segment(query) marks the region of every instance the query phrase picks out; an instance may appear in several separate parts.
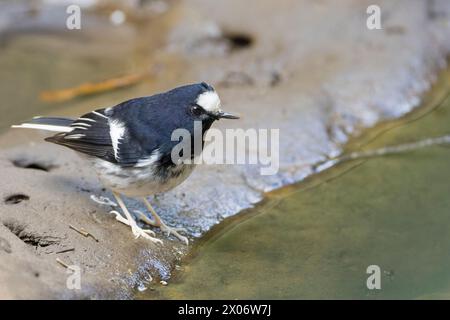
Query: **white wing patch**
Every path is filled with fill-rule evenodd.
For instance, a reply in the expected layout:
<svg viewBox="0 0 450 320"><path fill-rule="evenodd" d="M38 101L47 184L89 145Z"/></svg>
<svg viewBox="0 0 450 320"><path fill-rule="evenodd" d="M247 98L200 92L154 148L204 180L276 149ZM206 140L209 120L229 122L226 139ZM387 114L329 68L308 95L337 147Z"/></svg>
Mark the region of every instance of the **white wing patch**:
<svg viewBox="0 0 450 320"><path fill-rule="evenodd" d="M70 127L74 129L86 130L92 126L92 124L96 122L95 120L88 118L79 118L71 124Z"/></svg>
<svg viewBox="0 0 450 320"><path fill-rule="evenodd" d="M78 118L76 122L82 121L89 122L96 122L95 120L90 118L89 118L82 117Z"/></svg>
<svg viewBox="0 0 450 320"><path fill-rule="evenodd" d="M65 135L64 138L65 139L80 139L86 136L84 135L86 134L67 134L69 135Z"/></svg>
<svg viewBox="0 0 450 320"><path fill-rule="evenodd" d="M110 131L110 135L114 152L114 157L115 155L116 160L119 160L119 156L118 156L120 140L123 138L126 129L124 123L121 122L115 119L109 121Z"/></svg>
<svg viewBox="0 0 450 320"><path fill-rule="evenodd" d="M72 122L71 126L76 126L87 127L87 128L91 127L91 124L87 123L79 122L81 121L77 121L73 123Z"/></svg>
<svg viewBox="0 0 450 320"><path fill-rule="evenodd" d="M209 112L216 112L220 111L220 100L218 94L214 91L208 91L199 95L197 99L196 103L204 109Z"/></svg>
<svg viewBox="0 0 450 320"><path fill-rule="evenodd" d="M92 111L92 114L94 114L101 117L108 119L108 117L96 111Z"/></svg>
<svg viewBox="0 0 450 320"><path fill-rule="evenodd" d="M158 149L154 150L151 155L145 158L139 160L135 165L135 167L139 168L142 167L147 167L158 161L161 155Z"/></svg>

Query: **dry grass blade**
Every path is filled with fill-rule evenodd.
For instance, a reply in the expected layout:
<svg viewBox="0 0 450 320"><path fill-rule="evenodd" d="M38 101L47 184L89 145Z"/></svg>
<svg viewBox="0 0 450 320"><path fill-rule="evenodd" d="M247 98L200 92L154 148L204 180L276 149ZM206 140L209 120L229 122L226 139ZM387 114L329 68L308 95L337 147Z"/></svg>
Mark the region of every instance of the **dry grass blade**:
<svg viewBox="0 0 450 320"><path fill-rule="evenodd" d="M39 99L46 102L62 102L70 100L77 97L95 94L108 91L133 85L139 82L147 76L148 76L148 72L142 72L140 73L136 73L110 79L95 83L85 83L80 85L76 87L59 90L51 91L44 91L39 94Z"/></svg>

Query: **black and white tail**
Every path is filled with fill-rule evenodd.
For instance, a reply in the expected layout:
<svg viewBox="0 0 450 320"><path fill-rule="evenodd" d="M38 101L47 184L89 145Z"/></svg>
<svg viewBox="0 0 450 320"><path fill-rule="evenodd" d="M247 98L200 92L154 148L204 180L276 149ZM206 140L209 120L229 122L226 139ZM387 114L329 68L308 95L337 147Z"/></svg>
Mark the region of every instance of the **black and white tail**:
<svg viewBox="0 0 450 320"><path fill-rule="evenodd" d="M34 117L31 121L23 123L19 125L13 125L12 128L21 128L34 129L50 131L57 132L66 132L64 133L71 132L74 128L70 126L74 121L74 119L59 117Z"/></svg>
<svg viewBox="0 0 450 320"><path fill-rule="evenodd" d="M88 113L77 119L64 118L60 117L35 117L30 121L19 125L11 126L15 128L35 129L56 132L56 134L46 138L45 141L61 145L82 153L97 157L107 161L117 163L117 157L119 140L123 138L114 134L114 125L111 129L110 120L105 114L105 109L100 109ZM125 130L122 126L118 128L122 130L122 135ZM112 137L115 137L114 142Z"/></svg>

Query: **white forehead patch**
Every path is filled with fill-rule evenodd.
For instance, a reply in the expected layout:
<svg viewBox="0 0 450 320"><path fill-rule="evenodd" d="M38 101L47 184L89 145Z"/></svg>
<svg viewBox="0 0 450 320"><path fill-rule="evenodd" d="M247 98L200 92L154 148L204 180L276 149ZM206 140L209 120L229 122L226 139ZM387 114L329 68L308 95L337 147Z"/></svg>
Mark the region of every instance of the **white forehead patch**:
<svg viewBox="0 0 450 320"><path fill-rule="evenodd" d="M197 99L196 103L207 111L210 112L218 112L220 109L220 100L218 94L214 91L208 91L199 95Z"/></svg>

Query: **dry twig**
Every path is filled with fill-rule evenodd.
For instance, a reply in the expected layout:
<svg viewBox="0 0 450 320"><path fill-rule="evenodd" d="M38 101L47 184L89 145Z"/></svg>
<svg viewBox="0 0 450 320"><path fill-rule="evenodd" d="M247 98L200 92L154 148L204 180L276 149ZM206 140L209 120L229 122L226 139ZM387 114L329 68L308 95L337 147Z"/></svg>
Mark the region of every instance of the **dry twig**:
<svg viewBox="0 0 450 320"><path fill-rule="evenodd" d="M57 262L61 265L67 269L69 269L74 271L74 269L69 265L61 260L62 259L56 258L56 262Z"/></svg>
<svg viewBox="0 0 450 320"><path fill-rule="evenodd" d="M75 248L70 248L66 249L55 252L55 254L59 254L64 253L75 251Z"/></svg>
<svg viewBox="0 0 450 320"><path fill-rule="evenodd" d="M69 100L80 96L84 96L103 92L125 87L133 85L139 82L148 76L148 72L142 72L140 73L136 73L114 78L95 83L90 83L90 82L82 84L76 87L59 90L49 91L45 91L41 92L39 96L40 100L47 102L61 102Z"/></svg>
<svg viewBox="0 0 450 320"><path fill-rule="evenodd" d="M91 233L87 231L82 228L77 228L72 225L69 225L69 229L70 228L75 231L86 237L91 237L97 242L99 242L99 240Z"/></svg>

